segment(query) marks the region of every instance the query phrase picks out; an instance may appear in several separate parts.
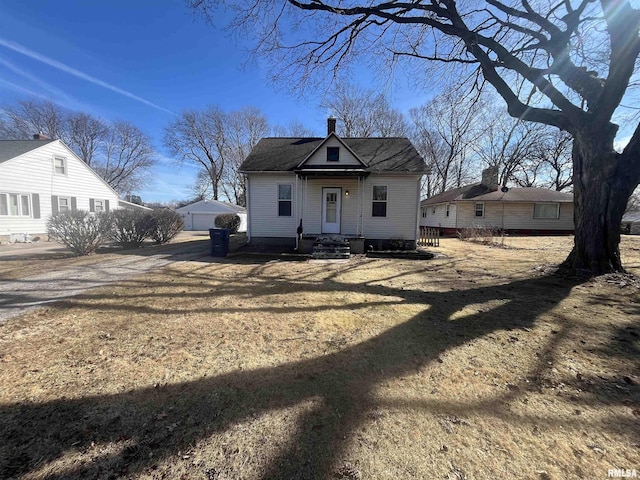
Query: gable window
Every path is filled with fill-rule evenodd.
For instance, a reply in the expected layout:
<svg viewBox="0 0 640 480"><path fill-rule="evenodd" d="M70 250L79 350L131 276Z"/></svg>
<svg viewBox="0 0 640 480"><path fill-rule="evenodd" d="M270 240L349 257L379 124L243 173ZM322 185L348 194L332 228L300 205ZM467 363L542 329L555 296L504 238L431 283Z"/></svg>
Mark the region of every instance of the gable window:
<svg viewBox="0 0 640 480"><path fill-rule="evenodd" d="M475 217L484 217L485 213L484 207L484 203L476 203L475 206Z"/></svg>
<svg viewBox="0 0 640 480"><path fill-rule="evenodd" d="M0 193L0 216L31 216L31 203L29 194Z"/></svg>
<svg viewBox="0 0 640 480"><path fill-rule="evenodd" d="M278 184L278 216L292 216L292 184Z"/></svg>
<svg viewBox="0 0 640 480"><path fill-rule="evenodd" d="M448 217L449 217L450 213L450 204L446 204L445 207L445 216Z"/></svg>
<svg viewBox="0 0 640 480"><path fill-rule="evenodd" d="M534 218L539 219L559 219L559 203L535 203L534 206Z"/></svg>
<svg viewBox="0 0 640 480"><path fill-rule="evenodd" d="M339 147L327 147L327 161L330 162L338 162L339 160Z"/></svg>
<svg viewBox="0 0 640 480"><path fill-rule="evenodd" d="M67 166L66 159L65 157L61 157L55 156L54 159L54 173L58 175L66 175L67 173Z"/></svg>
<svg viewBox="0 0 640 480"><path fill-rule="evenodd" d="M387 217L387 186L374 185L373 188L372 215L374 217Z"/></svg>

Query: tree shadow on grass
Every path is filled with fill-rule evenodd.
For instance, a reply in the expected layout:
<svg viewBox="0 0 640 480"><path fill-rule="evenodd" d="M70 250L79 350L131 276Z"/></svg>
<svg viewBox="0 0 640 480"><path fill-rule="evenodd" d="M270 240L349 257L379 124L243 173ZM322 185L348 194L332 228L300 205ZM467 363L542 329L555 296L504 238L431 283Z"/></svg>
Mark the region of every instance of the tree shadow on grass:
<svg viewBox="0 0 640 480"><path fill-rule="evenodd" d="M354 433L381 404L374 390L387 381L412 373L439 358L444 352L499 330L513 330L532 327L538 317L567 297L577 282L557 277L545 277L465 290L464 297L460 291L432 292L370 284L345 284L331 276L321 282L302 284L299 292L323 290L329 292L360 288L372 294L400 297L404 303L424 305L427 310L371 339L331 354L268 368L234 372L188 382L115 394L56 400L43 403L22 403L0 406L0 421L3 426L0 437L0 477L8 477L37 472L71 451L86 451L94 444L118 444L126 446L89 463L75 463L44 475L48 478L96 478L109 474L118 475L137 474L163 459L182 452L214 433L227 431L239 422L251 420L262 414L310 403L311 407L291 425L294 432L281 446L274 457L264 460L260 478L330 478ZM495 406L515 396L518 392L506 392L503 396L486 401L456 405L444 402L407 402L411 407L434 411L495 411ZM475 310L472 314L458 318L454 314L480 299L501 301L498 307ZM524 309L518 302L525 297L536 296L546 299ZM257 289L248 286L246 294ZM614 419L607 424L615 429ZM360 308L352 305L343 308Z"/></svg>

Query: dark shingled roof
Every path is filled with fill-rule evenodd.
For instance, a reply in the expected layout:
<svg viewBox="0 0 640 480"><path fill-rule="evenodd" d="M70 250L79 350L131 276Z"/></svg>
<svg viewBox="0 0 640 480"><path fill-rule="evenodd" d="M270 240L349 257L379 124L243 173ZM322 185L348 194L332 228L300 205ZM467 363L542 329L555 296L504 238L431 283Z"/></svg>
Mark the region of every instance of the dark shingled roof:
<svg viewBox="0 0 640 480"><path fill-rule="evenodd" d="M543 188L529 187L521 187L509 188L507 192L502 192L499 188L493 187L489 187L480 183L450 190L421 201L421 206L423 206L460 201L495 201L518 202L564 202L569 203L573 201L573 195Z"/></svg>
<svg viewBox="0 0 640 480"><path fill-rule="evenodd" d="M56 140L0 140L0 163L16 157L52 142Z"/></svg>
<svg viewBox="0 0 640 480"><path fill-rule="evenodd" d="M347 138L341 139L366 166L365 171L370 172L424 173L426 169L424 161L407 138L395 138ZM326 139L322 138L263 138L256 145L240 167L241 172L263 172L292 171L312 153Z"/></svg>

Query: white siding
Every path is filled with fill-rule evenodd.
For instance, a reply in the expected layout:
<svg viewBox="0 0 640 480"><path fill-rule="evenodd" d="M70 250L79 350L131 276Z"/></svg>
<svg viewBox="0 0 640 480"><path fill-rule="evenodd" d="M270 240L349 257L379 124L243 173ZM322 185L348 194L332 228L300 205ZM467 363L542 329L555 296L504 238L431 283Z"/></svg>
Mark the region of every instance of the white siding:
<svg viewBox="0 0 640 480"><path fill-rule="evenodd" d="M0 235L7 235L11 233L19 233L42 234L46 232L46 223L52 212L52 195L60 197L75 197L77 209L90 210L90 199L108 200L110 210L118 208L118 195L84 163L59 141L55 141L0 164L0 192L7 193L39 194L40 219L33 218L33 204L30 217L22 217L0 216ZM66 175L54 175L53 160L54 155L65 157L67 170Z"/></svg>
<svg viewBox="0 0 640 480"><path fill-rule="evenodd" d="M456 228L456 204L452 203L447 204L441 204L422 206L421 209L420 225L429 227L452 228ZM449 205L449 217L446 216L446 205ZM422 211L424 211L426 216L422 217Z"/></svg>
<svg viewBox="0 0 640 480"><path fill-rule="evenodd" d="M318 149L304 164L305 166L322 165L336 166L353 165L362 165L341 142L336 137L331 137L324 143ZM337 162L333 161L329 162L327 160L327 147L339 147L339 161Z"/></svg>
<svg viewBox="0 0 640 480"><path fill-rule="evenodd" d="M300 185L300 180L296 181L296 175L292 173L283 173L279 174L253 174L249 175L248 205L250 210L248 227L251 237L268 237L295 238L299 220L297 216L299 206L298 192ZM293 194L292 215L288 217L278 217L278 184L293 184Z"/></svg>
<svg viewBox="0 0 640 480"><path fill-rule="evenodd" d="M307 194L304 196L304 188L301 189L302 200L304 213L302 216L303 222L304 233L312 235L321 233L322 203L322 189L331 187L336 188L341 188L341 234L346 235L358 235L358 202L359 196L357 179L345 178L325 178L323 179L310 179L306 182ZM348 197L345 191L349 191Z"/></svg>
<svg viewBox="0 0 640 480"><path fill-rule="evenodd" d="M533 218L534 212L534 203L517 203L485 202L485 214L483 218L475 217L475 202L460 202L458 212L458 228L462 228L474 226L481 226L502 228L510 230L570 230L574 229L573 218L573 203L560 203L559 219L541 219Z"/></svg>
<svg viewBox="0 0 640 480"><path fill-rule="evenodd" d="M251 237L295 237L299 219L303 219L304 234L313 235L321 233L322 202L322 188L328 187L341 188L341 235L358 235L359 203L362 198L362 213L363 237L375 239L393 239L416 240L417 230L420 176L416 175L394 176L370 175L363 183L354 178L322 178L296 179L295 174L250 174L249 179L249 230ZM277 184L290 182L294 187L294 200L291 217L278 217ZM372 193L373 185L384 185L388 186L387 199L387 217L372 217ZM348 189L350 196L345 196ZM362 190L358 191L358 183Z"/></svg>
<svg viewBox="0 0 640 480"><path fill-rule="evenodd" d="M418 227L418 213L420 197L420 176L416 175L397 176L385 175L370 175L364 182L363 217L364 237L374 239L393 239L416 240ZM387 217L372 217L372 194L374 185L387 185Z"/></svg>

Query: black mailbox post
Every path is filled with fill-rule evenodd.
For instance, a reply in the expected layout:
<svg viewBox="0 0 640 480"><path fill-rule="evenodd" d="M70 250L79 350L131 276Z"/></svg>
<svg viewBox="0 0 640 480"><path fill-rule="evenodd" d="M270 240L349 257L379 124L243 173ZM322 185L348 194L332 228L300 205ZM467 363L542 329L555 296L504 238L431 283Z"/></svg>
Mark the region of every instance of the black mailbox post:
<svg viewBox="0 0 640 480"><path fill-rule="evenodd" d="M230 230L222 228L215 228L213 229L209 229L211 244L210 255L213 257L226 257L228 253L229 245L229 240Z"/></svg>

